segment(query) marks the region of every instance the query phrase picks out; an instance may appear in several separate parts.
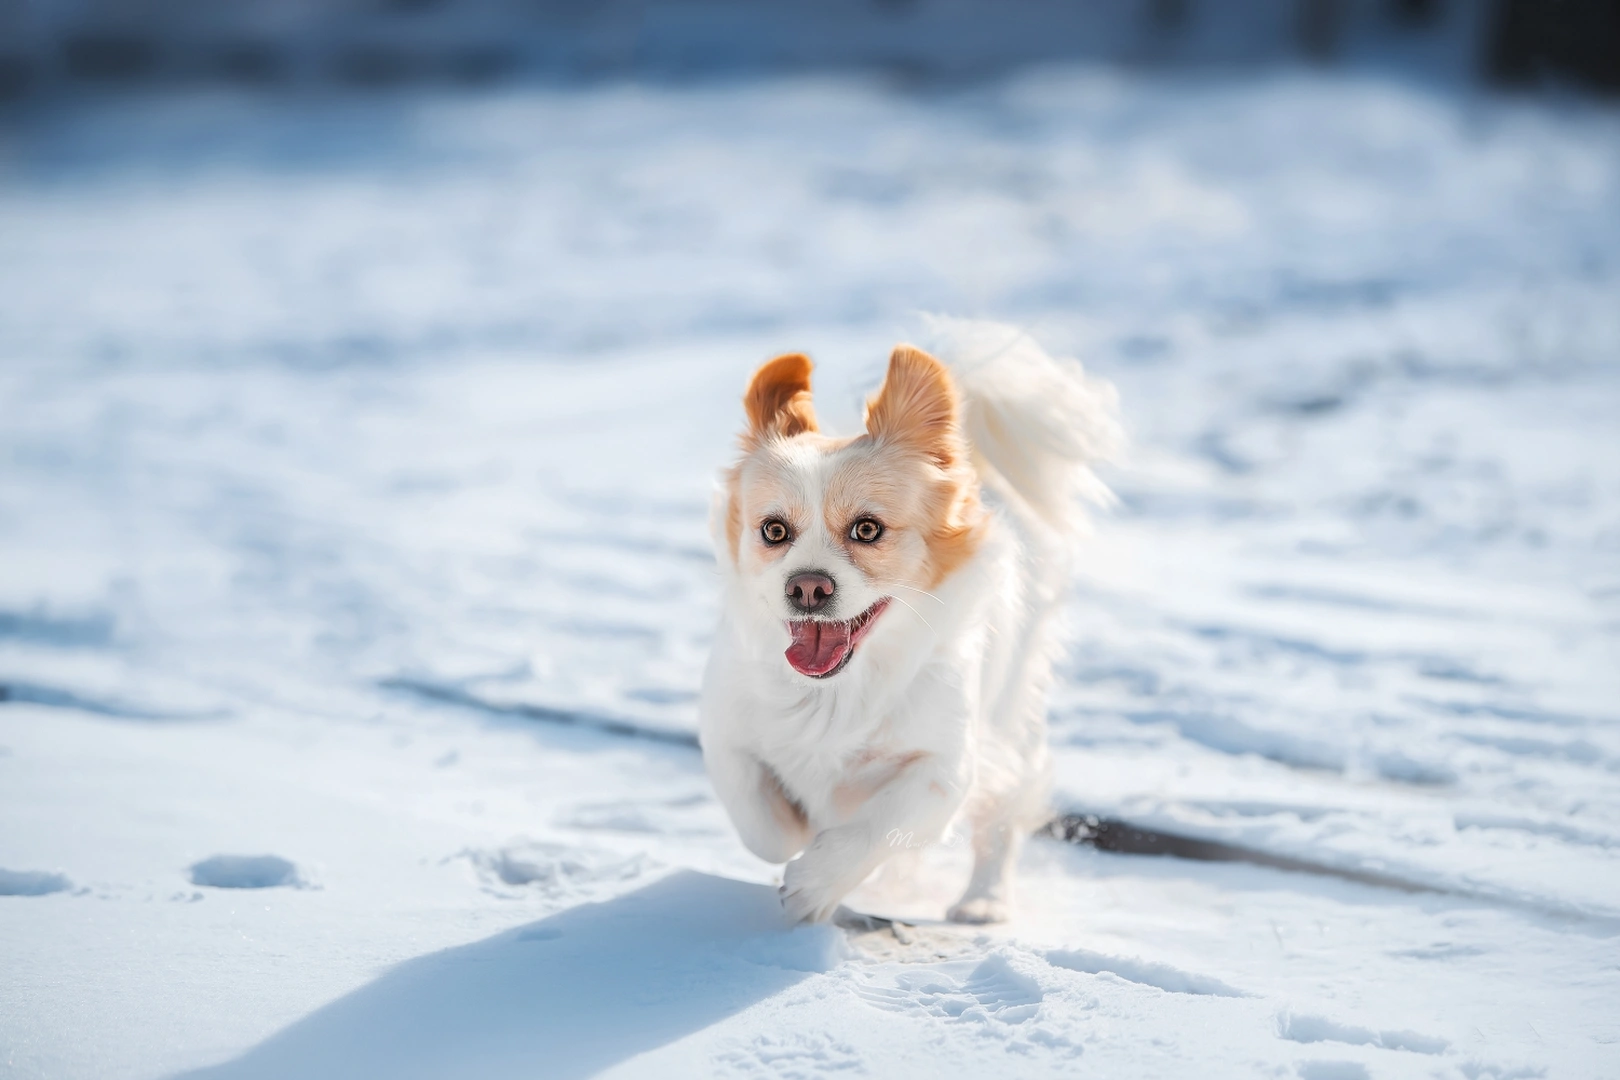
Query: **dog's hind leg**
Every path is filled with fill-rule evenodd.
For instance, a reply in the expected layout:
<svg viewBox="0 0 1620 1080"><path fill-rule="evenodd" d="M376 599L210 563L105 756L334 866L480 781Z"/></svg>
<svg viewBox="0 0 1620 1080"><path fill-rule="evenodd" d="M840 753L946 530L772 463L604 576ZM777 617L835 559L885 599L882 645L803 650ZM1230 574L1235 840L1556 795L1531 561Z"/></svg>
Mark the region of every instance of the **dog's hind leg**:
<svg viewBox="0 0 1620 1080"><path fill-rule="evenodd" d="M946 915L951 921L972 924L1005 922L1011 914L1017 864L1025 840L1035 827L1046 819L1051 763L1043 742L1038 748L1017 758L1022 768L1010 768L1000 774L1000 782L990 791L981 790L969 806L967 817L972 826L973 870L967 889Z"/></svg>
<svg viewBox="0 0 1620 1080"><path fill-rule="evenodd" d="M1014 870L1022 848L1024 833L1015 815L1000 813L1001 807L993 807L992 813L974 821L972 838L974 865L971 879L961 898L949 911L947 917L954 922L976 924L1004 922L1010 916Z"/></svg>

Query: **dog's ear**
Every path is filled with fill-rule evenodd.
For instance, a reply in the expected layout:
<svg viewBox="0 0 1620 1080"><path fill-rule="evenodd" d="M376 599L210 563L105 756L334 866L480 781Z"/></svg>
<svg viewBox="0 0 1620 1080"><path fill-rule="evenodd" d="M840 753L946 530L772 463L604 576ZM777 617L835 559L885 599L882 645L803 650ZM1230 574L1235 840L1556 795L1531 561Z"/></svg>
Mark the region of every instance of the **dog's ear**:
<svg viewBox="0 0 1620 1080"><path fill-rule="evenodd" d="M744 397L750 427L744 442L757 443L773 436L788 437L818 430L811 397L810 378L813 365L807 356L795 353L779 356L763 364L753 376Z"/></svg>
<svg viewBox="0 0 1620 1080"><path fill-rule="evenodd" d="M958 424L958 397L954 383L944 365L927 353L912 346L901 344L893 350L884 383L867 405L866 426L873 439L910 445L924 452L943 468L950 468L960 459L963 449Z"/></svg>

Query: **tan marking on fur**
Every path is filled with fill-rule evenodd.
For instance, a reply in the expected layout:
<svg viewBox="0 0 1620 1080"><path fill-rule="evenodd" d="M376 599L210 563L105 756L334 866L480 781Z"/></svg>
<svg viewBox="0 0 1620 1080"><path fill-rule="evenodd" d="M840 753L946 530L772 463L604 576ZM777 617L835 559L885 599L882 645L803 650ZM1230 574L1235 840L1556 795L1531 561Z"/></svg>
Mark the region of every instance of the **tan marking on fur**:
<svg viewBox="0 0 1620 1080"><path fill-rule="evenodd" d="M976 479L959 483L948 504L936 520L936 528L929 534L928 543L932 559L933 574L927 586L931 589L940 583L975 554L984 538L989 518L979 499L978 485Z"/></svg>
<svg viewBox="0 0 1620 1080"><path fill-rule="evenodd" d="M882 442L902 442L926 453L942 468L948 469L964 455L965 448L960 434L958 393L946 367L926 352L902 343L893 350L884 383L867 405L865 425L874 438Z"/></svg>
<svg viewBox="0 0 1620 1080"><path fill-rule="evenodd" d="M771 768L762 765L761 787L774 819L784 832L802 841L808 841L809 831L807 814L796 800L788 794L780 779Z"/></svg>
<svg viewBox="0 0 1620 1080"><path fill-rule="evenodd" d="M752 449L771 437L790 438L799 434L818 430L812 403L810 378L813 365L807 356L795 353L779 356L763 364L754 374L743 399L751 427L744 437L745 448Z"/></svg>
<svg viewBox="0 0 1620 1080"><path fill-rule="evenodd" d="M725 472L726 509L725 532L728 548L726 554L734 566L738 561L741 526L740 484L741 465L737 464Z"/></svg>
<svg viewBox="0 0 1620 1080"><path fill-rule="evenodd" d="M838 785L832 793L833 809L840 819L848 819L870 798L911 766L926 756L923 752L916 751L895 757L877 754L867 751L860 754L848 764L849 770L857 774L855 778ZM880 767L862 776L862 771L875 766Z"/></svg>
<svg viewBox="0 0 1620 1080"><path fill-rule="evenodd" d="M833 809L839 820L847 820L866 802L872 792L863 785L855 783L846 783L836 786L832 794Z"/></svg>

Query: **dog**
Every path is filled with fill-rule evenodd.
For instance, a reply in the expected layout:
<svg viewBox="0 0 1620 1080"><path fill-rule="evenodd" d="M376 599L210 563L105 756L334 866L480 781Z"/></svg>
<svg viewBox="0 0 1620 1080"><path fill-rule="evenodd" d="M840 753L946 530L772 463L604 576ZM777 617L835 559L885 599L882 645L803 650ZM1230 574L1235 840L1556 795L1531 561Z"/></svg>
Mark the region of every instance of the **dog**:
<svg viewBox="0 0 1620 1080"><path fill-rule="evenodd" d="M1072 361L1055 360L1017 328L982 322L940 321L938 356L906 344L893 349L882 386L866 405L863 434L839 438L820 431L811 399L812 362L802 354L781 355L760 366L746 388L741 457L717 483L711 526L723 582L722 612L700 696L700 736L707 772L743 843L763 860L786 864L779 898L790 920L826 921L842 899L899 849L935 843L961 817L970 828L974 864L969 885L947 916L961 923L1004 922L1011 910L1014 871L1024 838L1046 820L1051 774L1045 712L1075 549L1087 523L1086 504L1108 504L1110 494L1091 466L1111 456L1120 438L1115 392Z"/></svg>

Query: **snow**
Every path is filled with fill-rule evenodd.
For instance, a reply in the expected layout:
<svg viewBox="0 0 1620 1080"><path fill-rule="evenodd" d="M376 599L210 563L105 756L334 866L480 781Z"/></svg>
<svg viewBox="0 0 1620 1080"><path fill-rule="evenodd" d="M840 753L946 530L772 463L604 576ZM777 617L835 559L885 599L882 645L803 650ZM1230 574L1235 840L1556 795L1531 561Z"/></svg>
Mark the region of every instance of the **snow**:
<svg viewBox="0 0 1620 1080"><path fill-rule="evenodd" d="M4 130L0 203L0 1062L28 1077L463 1075L524 1070L548 1076L1614 1076L1620 1066L1620 609L1620 117L1587 104L1515 101L1383 78L1290 74L1196 79L1056 69L965 89L920 94L850 77L668 87L618 86L374 97L161 97L37 107ZM694 698L718 591L704 525L713 473L733 452L740 388L753 363L788 348L817 357L818 413L846 429L918 309L1015 320L1119 384L1133 450L1108 478L1123 500L1089 540L1053 713L1060 806L1402 883L1402 889L1245 864L1124 856L1038 840L1025 855L1020 916L1008 927L970 931L937 922L966 861L959 840L917 856L913 877L875 881L853 903L912 925L790 929L777 922L771 868L746 855L708 789L693 742Z"/></svg>
<svg viewBox="0 0 1620 1080"><path fill-rule="evenodd" d="M835 965L840 955L839 931L823 926L783 931L774 890L766 886L682 870L603 903L586 903L502 934L400 963L359 991L315 1012L226 1066L190 1075L223 1077L360 1076L431 1077L540 1068L547 1076L589 1076L616 1062L703 1029Z"/></svg>

